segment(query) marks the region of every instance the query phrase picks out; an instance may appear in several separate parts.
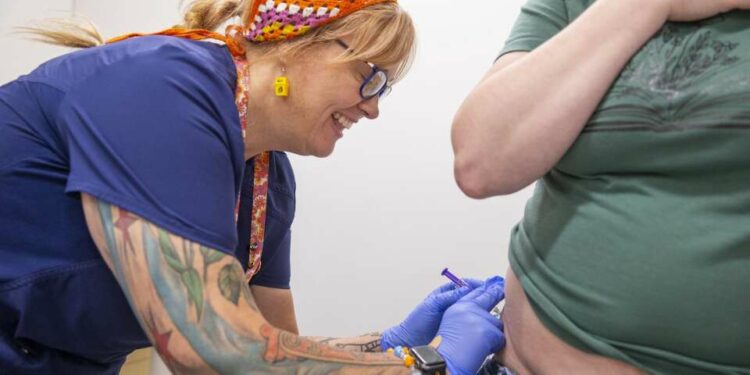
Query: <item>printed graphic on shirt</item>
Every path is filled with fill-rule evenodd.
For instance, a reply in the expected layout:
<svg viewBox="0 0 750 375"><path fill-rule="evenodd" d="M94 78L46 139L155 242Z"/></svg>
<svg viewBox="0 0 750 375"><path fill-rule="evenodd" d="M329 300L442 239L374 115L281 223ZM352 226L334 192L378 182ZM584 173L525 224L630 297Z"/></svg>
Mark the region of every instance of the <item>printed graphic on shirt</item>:
<svg viewBox="0 0 750 375"><path fill-rule="evenodd" d="M721 36L717 30L725 20L723 16L700 23L668 23L651 39L627 65L590 121L586 131L619 131L634 130L679 131L691 128L750 128L750 111L745 104L750 98L750 60L742 45L742 39Z"/></svg>

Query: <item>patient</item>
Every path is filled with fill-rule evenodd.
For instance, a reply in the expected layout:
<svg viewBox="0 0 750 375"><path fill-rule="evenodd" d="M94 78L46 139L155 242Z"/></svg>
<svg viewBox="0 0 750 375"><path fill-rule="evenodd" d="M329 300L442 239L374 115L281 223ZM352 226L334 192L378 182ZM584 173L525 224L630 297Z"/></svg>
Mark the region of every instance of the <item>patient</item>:
<svg viewBox="0 0 750 375"><path fill-rule="evenodd" d="M495 358L518 374L750 374L750 140L750 12L750 1L689 0L528 0L497 62L462 105L454 121L453 136L457 183L467 195L477 198L511 194L538 180L521 222L513 229L504 316L508 345Z"/></svg>

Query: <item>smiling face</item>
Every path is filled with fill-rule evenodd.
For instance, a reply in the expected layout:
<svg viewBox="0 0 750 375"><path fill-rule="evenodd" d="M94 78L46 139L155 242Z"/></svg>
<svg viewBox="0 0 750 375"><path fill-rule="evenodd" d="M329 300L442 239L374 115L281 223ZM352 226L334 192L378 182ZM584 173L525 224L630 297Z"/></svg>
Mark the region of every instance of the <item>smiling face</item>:
<svg viewBox="0 0 750 375"><path fill-rule="evenodd" d="M379 116L378 96L365 101L359 94L360 87L372 70L365 61L352 61L341 63L334 61L345 50L339 45L332 42L322 44L310 49L287 64L287 74L290 84L289 97L280 100L285 101L278 114L278 119L287 127L290 138L294 139L291 151L298 154L324 157L331 154L337 141L350 129L362 119L375 119Z"/></svg>
<svg viewBox="0 0 750 375"><path fill-rule="evenodd" d="M378 96L364 100L359 89L373 70L373 64L386 72L388 84L398 81L407 72L414 55L415 31L411 19L395 2L371 5L303 35L286 41L247 46L250 69L250 100L248 132L247 155L251 156L263 150L276 150L287 151L302 155L327 156L331 154L338 140L362 119L375 119L379 116ZM288 97L273 97L273 85L276 77L286 75L289 85Z"/></svg>

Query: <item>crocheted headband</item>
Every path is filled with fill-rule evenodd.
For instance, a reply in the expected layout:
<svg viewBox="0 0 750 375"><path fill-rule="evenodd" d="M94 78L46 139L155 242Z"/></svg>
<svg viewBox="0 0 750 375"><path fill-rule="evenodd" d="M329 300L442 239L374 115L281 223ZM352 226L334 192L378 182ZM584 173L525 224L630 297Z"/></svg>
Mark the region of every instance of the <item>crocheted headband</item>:
<svg viewBox="0 0 750 375"><path fill-rule="evenodd" d="M253 6L246 24L248 28L246 35L247 40L258 43L269 41L279 41L305 34L312 29L346 16L363 8L380 3L393 2L398 0L266 0L257 0Z"/></svg>

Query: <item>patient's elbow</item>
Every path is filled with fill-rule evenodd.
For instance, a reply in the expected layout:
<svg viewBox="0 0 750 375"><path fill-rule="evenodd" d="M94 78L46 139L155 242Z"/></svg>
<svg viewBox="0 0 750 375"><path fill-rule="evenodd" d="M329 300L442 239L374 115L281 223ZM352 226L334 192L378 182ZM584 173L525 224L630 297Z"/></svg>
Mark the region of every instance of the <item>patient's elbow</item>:
<svg viewBox="0 0 750 375"><path fill-rule="evenodd" d="M458 186L463 193L469 197L476 199L483 199L495 196L509 195L522 189L527 185L511 177L515 174L510 171L507 166L499 165L490 165L487 160L457 153L455 158L454 167L454 174Z"/></svg>
<svg viewBox="0 0 750 375"><path fill-rule="evenodd" d="M458 186L463 193L467 196L474 199L482 199L490 197L486 192L481 185L477 184L477 181L472 180L464 177L458 177L460 176L458 172L456 172L456 179Z"/></svg>
<svg viewBox="0 0 750 375"><path fill-rule="evenodd" d="M500 146L488 147L488 142L484 141L477 128L477 122L469 116L472 111L467 111L462 108L454 119L452 131L452 138L454 149L454 176L458 186L465 195L475 199L482 199L498 195L505 195L513 193L525 187L519 186L519 182L510 177L517 176L517 171L512 162L513 158L508 155L509 150L504 149Z"/></svg>
<svg viewBox="0 0 750 375"><path fill-rule="evenodd" d="M491 196L488 182L486 177L482 172L482 166L477 162L469 158L456 155L454 166L454 174L458 186L463 193L469 197L476 199L483 199Z"/></svg>

